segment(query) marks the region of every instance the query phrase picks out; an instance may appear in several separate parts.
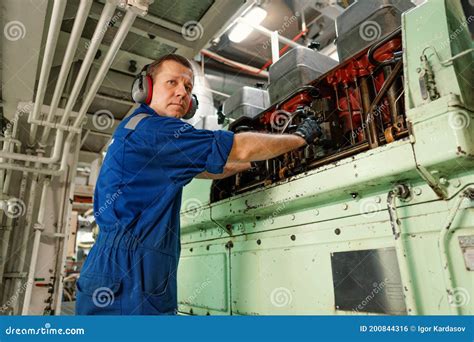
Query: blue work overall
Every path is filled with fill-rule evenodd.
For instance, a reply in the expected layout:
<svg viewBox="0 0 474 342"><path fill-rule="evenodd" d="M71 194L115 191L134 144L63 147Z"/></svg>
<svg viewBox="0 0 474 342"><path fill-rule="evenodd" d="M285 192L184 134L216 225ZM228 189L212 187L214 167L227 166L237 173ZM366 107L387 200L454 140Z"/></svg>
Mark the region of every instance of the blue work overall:
<svg viewBox="0 0 474 342"><path fill-rule="evenodd" d="M131 116L122 121L114 133L103 163L96 186L94 198L94 210L99 229L98 237L85 262L77 285L76 314L151 315L177 313L177 270L180 251L180 212L182 188L201 172L222 173L233 143L233 132L199 130L176 118L160 116L147 105L141 105Z"/></svg>

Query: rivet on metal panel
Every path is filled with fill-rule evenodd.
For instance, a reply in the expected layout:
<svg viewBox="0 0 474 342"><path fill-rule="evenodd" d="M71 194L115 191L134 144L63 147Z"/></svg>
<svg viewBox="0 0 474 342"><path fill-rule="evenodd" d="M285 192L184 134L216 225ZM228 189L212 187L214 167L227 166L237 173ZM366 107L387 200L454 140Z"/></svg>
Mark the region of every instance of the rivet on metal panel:
<svg viewBox="0 0 474 342"><path fill-rule="evenodd" d="M336 228L334 232L335 232L336 235L340 235L341 231L339 228Z"/></svg>
<svg viewBox="0 0 474 342"><path fill-rule="evenodd" d="M447 183L449 183L447 178L443 177L442 176L439 180L439 181L441 185L445 185L445 186L449 184Z"/></svg>
<svg viewBox="0 0 474 342"><path fill-rule="evenodd" d="M255 242L259 245L261 244L261 239L259 239Z"/></svg>
<svg viewBox="0 0 474 342"><path fill-rule="evenodd" d="M319 210L316 209L314 212L314 213L317 217L319 214Z"/></svg>
<svg viewBox="0 0 474 342"><path fill-rule="evenodd" d="M290 238L293 242L294 241L296 240L296 236L295 235L291 235Z"/></svg>
<svg viewBox="0 0 474 342"><path fill-rule="evenodd" d="M422 189L420 188L415 188L414 191L415 195L419 196L420 195L422 194Z"/></svg>
<svg viewBox="0 0 474 342"><path fill-rule="evenodd" d="M381 197L377 196L375 199L376 204L377 203L381 203Z"/></svg>
<svg viewBox="0 0 474 342"><path fill-rule="evenodd" d="M295 220L295 215L292 215L291 218L291 220Z"/></svg>
<svg viewBox="0 0 474 342"><path fill-rule="evenodd" d="M347 205L349 204L345 203L342 205L342 209L345 210L347 210L349 206Z"/></svg>
<svg viewBox="0 0 474 342"><path fill-rule="evenodd" d="M455 187L460 187L461 185L461 181L458 179L454 180L453 179L452 185Z"/></svg>

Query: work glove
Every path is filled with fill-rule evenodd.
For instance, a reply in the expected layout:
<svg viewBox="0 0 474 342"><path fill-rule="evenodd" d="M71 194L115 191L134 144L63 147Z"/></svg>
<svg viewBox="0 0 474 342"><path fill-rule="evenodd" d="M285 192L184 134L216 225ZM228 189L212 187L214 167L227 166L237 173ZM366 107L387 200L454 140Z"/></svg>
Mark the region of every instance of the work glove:
<svg viewBox="0 0 474 342"><path fill-rule="evenodd" d="M313 143L316 138L320 138L322 135L322 131L320 126L317 120L314 116L310 116L303 120L303 122L298 126L296 130L293 134L297 135L305 139L306 143L309 144Z"/></svg>

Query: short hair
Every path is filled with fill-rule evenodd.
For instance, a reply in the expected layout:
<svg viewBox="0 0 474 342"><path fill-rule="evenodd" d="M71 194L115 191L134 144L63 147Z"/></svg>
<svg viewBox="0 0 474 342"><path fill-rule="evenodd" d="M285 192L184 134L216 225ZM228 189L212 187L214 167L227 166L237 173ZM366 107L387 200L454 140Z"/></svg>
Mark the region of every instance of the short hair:
<svg viewBox="0 0 474 342"><path fill-rule="evenodd" d="M184 66L189 69L190 69L194 77L194 74L192 66L189 60L186 58L180 55L176 54L166 54L148 65L146 69L147 75L151 76L154 82L154 75L156 74L160 67L165 61L172 60Z"/></svg>

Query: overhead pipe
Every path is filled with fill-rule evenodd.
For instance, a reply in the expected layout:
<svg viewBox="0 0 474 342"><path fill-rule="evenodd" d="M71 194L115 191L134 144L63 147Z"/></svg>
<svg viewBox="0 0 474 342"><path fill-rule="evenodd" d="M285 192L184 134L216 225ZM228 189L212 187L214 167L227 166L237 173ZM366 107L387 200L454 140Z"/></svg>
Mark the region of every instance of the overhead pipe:
<svg viewBox="0 0 474 342"><path fill-rule="evenodd" d="M107 2L104 8L92 38L91 43L85 57L75 83L68 100L60 125L65 125L76 102L83 84L90 69L93 61L104 35L104 29L107 25L115 11L117 4L113 2ZM52 155L49 157L42 157L29 155L25 155L20 153L8 153L0 152L0 157L16 160L28 161L34 163L50 164L55 163L60 159L63 142L64 133L62 129L57 129ZM16 165L1 165L1 169L8 169L20 171L26 171L32 169ZM35 113L33 109L33 113L30 115L29 120L38 124L42 124L42 121L35 120ZM41 174L55 174L46 169L47 172L37 172ZM34 106L36 107L39 102L35 102ZM36 101L40 100L37 95ZM41 103L42 106L42 98Z"/></svg>
<svg viewBox="0 0 474 342"><path fill-rule="evenodd" d="M30 116L32 120L38 120L39 113L43 102L54 56L55 50L66 5L66 0L55 0L53 6L50 25L48 31L47 39L41 69L32 115ZM30 129L29 146L34 146L38 127L37 124L32 124Z"/></svg>
<svg viewBox="0 0 474 342"><path fill-rule="evenodd" d="M64 88L74 57L78 44L92 4L92 0L81 0L77 13L63 60L50 107L49 113L45 121L50 123L53 119L63 92ZM47 143L51 128L46 126L42 134L40 146L45 146Z"/></svg>
<svg viewBox="0 0 474 342"><path fill-rule="evenodd" d="M137 15L134 10L128 9L126 14L120 26L108 51L86 96L79 111L79 113L75 120L73 127L78 128L81 124L97 92L105 77L107 72L110 68L114 59L129 31Z"/></svg>

